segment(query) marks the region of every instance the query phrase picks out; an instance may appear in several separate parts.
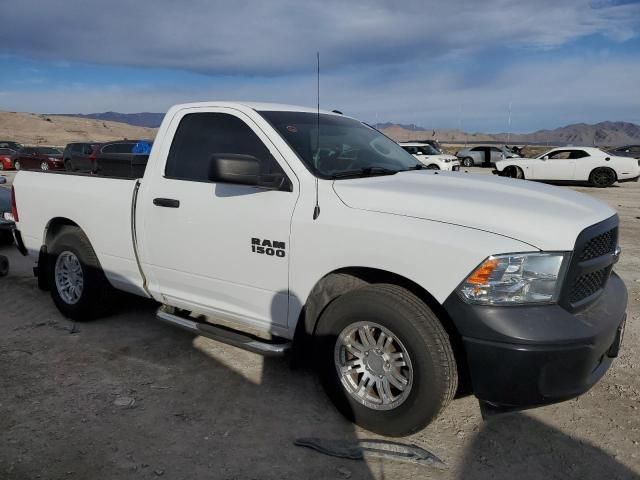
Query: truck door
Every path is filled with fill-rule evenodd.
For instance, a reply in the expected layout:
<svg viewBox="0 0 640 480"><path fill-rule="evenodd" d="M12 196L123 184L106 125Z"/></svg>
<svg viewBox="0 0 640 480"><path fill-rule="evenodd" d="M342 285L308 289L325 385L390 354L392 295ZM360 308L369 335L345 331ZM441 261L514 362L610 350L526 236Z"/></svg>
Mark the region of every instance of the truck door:
<svg viewBox="0 0 640 480"><path fill-rule="evenodd" d="M205 314L266 327L286 327L288 303L288 270L290 246L290 224L298 194L297 180L279 152L249 117L235 110L223 108L181 110L172 120L166 138L173 138L158 146L166 160L166 166L154 165L153 179L141 191L138 219L144 238L141 247L141 260L152 292L159 292L166 303ZM254 156L260 161L261 173L285 172L292 186L291 191L271 190L255 186L215 183L209 180L210 158L217 154L237 154Z"/></svg>

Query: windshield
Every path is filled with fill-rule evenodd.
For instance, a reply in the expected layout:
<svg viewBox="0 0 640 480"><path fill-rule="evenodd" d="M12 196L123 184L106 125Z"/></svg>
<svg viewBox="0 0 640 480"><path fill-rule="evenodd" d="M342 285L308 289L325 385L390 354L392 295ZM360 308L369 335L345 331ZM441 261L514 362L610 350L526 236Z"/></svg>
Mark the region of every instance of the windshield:
<svg viewBox="0 0 640 480"><path fill-rule="evenodd" d="M438 150L431 145L427 144L422 146L417 147L418 153L424 155L439 155L440 153Z"/></svg>
<svg viewBox="0 0 640 480"><path fill-rule="evenodd" d="M349 172L359 172L363 175L378 174L388 174L415 168L417 163L415 158L396 143L376 130L355 120L337 115L320 114L318 131L318 114L301 112L264 111L260 114L278 131L305 164L314 174L323 178L348 178L345 174Z"/></svg>
<svg viewBox="0 0 640 480"><path fill-rule="evenodd" d="M35 149L37 153L47 155L60 155L62 152L59 150L54 148L44 147L39 147Z"/></svg>

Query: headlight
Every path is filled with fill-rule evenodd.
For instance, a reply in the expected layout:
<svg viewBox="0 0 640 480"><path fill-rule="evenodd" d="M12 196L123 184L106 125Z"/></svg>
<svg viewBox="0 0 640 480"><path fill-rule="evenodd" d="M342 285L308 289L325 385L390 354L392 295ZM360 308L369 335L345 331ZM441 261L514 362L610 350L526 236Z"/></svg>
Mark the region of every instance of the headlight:
<svg viewBox="0 0 640 480"><path fill-rule="evenodd" d="M565 253L526 253L491 256L471 273L458 289L459 294L469 303L500 305L532 303L552 303L557 301L565 270L565 260L569 255Z"/></svg>
<svg viewBox="0 0 640 480"><path fill-rule="evenodd" d="M450 163L451 161L451 159L444 159L445 164L446 163Z"/></svg>

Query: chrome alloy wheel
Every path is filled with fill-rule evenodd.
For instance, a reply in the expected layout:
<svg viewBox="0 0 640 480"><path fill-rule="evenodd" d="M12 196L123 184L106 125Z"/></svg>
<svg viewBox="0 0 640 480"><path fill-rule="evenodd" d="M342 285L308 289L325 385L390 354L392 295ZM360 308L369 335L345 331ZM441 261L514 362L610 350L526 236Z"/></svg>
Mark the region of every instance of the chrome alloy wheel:
<svg viewBox="0 0 640 480"><path fill-rule="evenodd" d="M367 407L376 410L391 410L403 403L410 394L413 380L413 370L410 358L406 349L400 340L389 330L381 325L371 322L357 322L346 327L339 335L334 348L334 363L342 384L348 394L357 401Z"/></svg>
<svg viewBox="0 0 640 480"><path fill-rule="evenodd" d="M63 251L57 258L54 270L56 287L59 294L63 301L70 305L76 304L80 299L83 291L84 283L84 277L81 265L77 256L73 253L68 251Z"/></svg>

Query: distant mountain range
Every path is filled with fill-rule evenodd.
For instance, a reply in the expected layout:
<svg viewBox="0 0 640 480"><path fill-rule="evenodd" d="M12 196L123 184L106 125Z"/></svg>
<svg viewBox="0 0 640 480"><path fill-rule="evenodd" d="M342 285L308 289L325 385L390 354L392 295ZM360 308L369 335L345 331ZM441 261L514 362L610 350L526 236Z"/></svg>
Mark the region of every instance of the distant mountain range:
<svg viewBox="0 0 640 480"><path fill-rule="evenodd" d="M614 146L640 143L640 125L627 122L615 122L607 121L591 125L583 123L570 125L552 130L540 130L532 133L518 134L496 133L498 134L469 133L453 129L429 129L411 124L410 125L389 123L376 124L376 128L397 141L436 139L443 143L474 143L487 142L504 143L515 144L583 145Z"/></svg>
<svg viewBox="0 0 640 480"><path fill-rule="evenodd" d="M510 144L589 145L612 146L627 144L640 143L640 125L626 122L615 122L607 121L591 125L583 123L570 125L552 130L540 130L532 133L516 134L499 133L495 134L477 133L470 133L455 129L435 129L422 127L414 124L402 124L389 122L376 124L376 127L392 138L398 141L417 140L435 138L444 143L469 143L490 142L505 143L508 137ZM125 123L130 125L154 128L159 127L164 117L164 113L152 113L148 112L134 113L105 112L88 114L69 114L68 116Z"/></svg>
<svg viewBox="0 0 640 480"><path fill-rule="evenodd" d="M129 114L116 112L106 112L102 113L82 114L62 114L65 116L69 116L107 121L119 122L137 126L152 128L158 128L160 125L165 115L164 113L152 113L148 112L134 113Z"/></svg>

